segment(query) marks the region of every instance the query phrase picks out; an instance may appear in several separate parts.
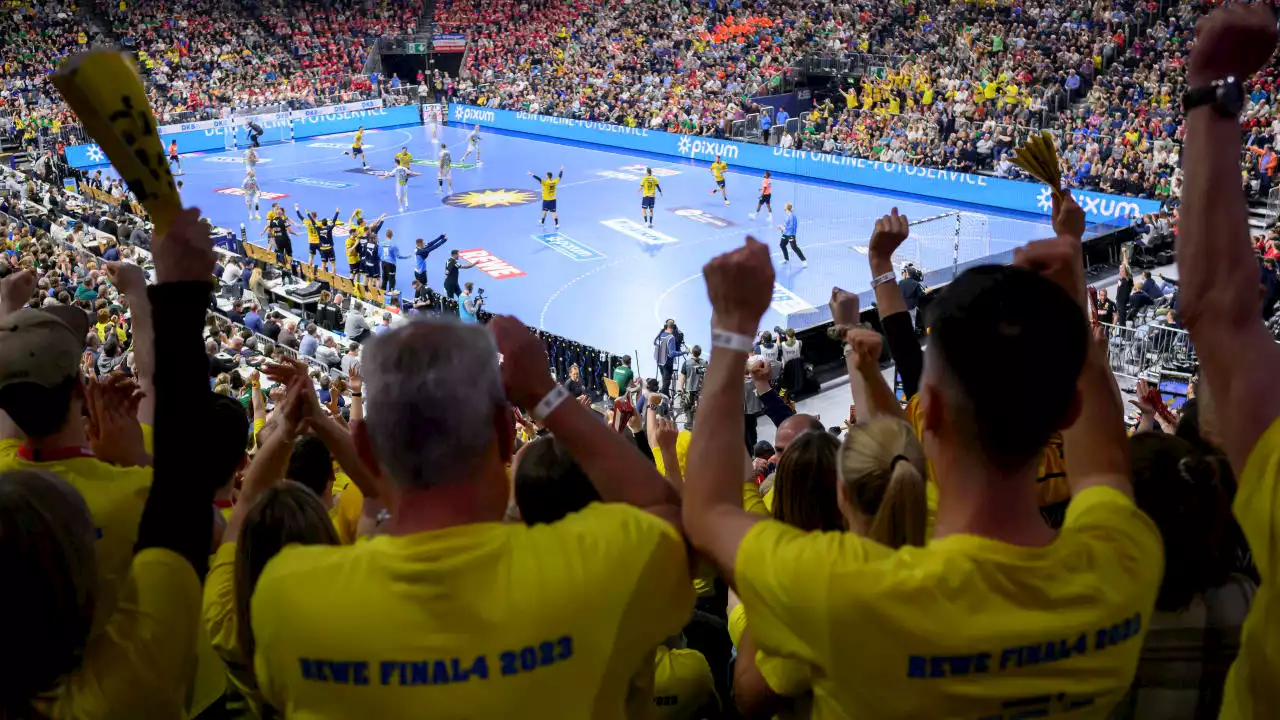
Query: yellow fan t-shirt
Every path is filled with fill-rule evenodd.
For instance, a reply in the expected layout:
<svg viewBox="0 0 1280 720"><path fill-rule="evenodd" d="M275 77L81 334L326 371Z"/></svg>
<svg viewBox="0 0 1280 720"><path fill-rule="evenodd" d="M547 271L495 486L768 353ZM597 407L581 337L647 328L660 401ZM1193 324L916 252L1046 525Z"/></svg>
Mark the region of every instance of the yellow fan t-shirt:
<svg viewBox="0 0 1280 720"><path fill-rule="evenodd" d="M622 718L631 680L641 669L652 670L654 648L682 628L690 616L694 600L684 542L673 526L652 515L627 505L596 503L558 522L530 527L518 524L478 523L404 536L377 536L351 546L290 546L265 568L252 599L256 675L264 699L289 718L408 717L428 706L435 717Z"/></svg>
<svg viewBox="0 0 1280 720"><path fill-rule="evenodd" d="M1103 718L1130 687L1163 572L1163 550L1158 529L1123 493L1099 485L1072 498L1060 536L1048 547L1020 547L973 535L955 535L895 551L850 533L808 533L772 519L757 523L742 541L736 559L737 592L750 615L750 628L761 652L805 662L813 668L814 718L972 718L1039 717L1071 712L1073 718Z"/></svg>
<svg viewBox="0 0 1280 720"><path fill-rule="evenodd" d="M176 553L162 548L148 548L132 557L127 575L119 585L119 602L106 624L106 631L89 640L82 663L51 692L37 699L32 705L47 717L57 720L76 718L186 718L188 695L195 669L197 654L197 626L200 615L200 583L190 563Z"/></svg>
<svg viewBox="0 0 1280 720"><path fill-rule="evenodd" d="M239 640L238 619L235 591L235 569L237 542L223 542L214 555L203 587L202 621L213 649L225 664L228 676L236 689L248 702L255 716L260 716L261 697L253 671L251 659L244 657Z"/></svg>
<svg viewBox="0 0 1280 720"><path fill-rule="evenodd" d="M1280 717L1280 646L1280 595L1275 586L1280 580L1280 530L1277 526L1280 508L1280 420L1276 420L1257 441L1240 476L1233 511L1249 544L1261 581L1242 630L1240 651L1228 674L1223 705L1219 717L1224 720Z"/></svg>
<svg viewBox="0 0 1280 720"><path fill-rule="evenodd" d="M29 469L45 471L61 477L75 487L86 502L97 536L95 546L100 584L92 632L94 636L103 629L114 611L124 582L132 566L139 522L152 480L152 467L119 467L102 461L85 452L75 451L48 455L57 458L41 462L25 459L21 441L16 439L0 440L0 472Z"/></svg>
<svg viewBox="0 0 1280 720"><path fill-rule="evenodd" d="M710 666L702 653L692 649L670 649L661 645L656 652L654 661L653 716L659 720L696 720L705 716L702 711L720 707Z"/></svg>

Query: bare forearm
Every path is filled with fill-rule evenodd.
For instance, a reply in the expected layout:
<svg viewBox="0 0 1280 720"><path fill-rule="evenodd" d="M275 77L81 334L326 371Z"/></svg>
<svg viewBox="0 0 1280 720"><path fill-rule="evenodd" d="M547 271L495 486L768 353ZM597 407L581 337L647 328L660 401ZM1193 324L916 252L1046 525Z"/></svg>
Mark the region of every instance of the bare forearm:
<svg viewBox="0 0 1280 720"><path fill-rule="evenodd" d="M880 284L874 290L876 304L881 318L896 313L908 311L898 285L895 281ZM870 269L873 278L886 274L893 274L894 270L891 258L876 256L869 256Z"/></svg>
<svg viewBox="0 0 1280 720"><path fill-rule="evenodd" d="M636 447L614 432L588 409L571 400L566 400L546 417L545 424L568 449L606 502L621 502L644 508L666 505L679 506L680 499L674 489L640 453Z"/></svg>
<svg viewBox="0 0 1280 720"><path fill-rule="evenodd" d="M376 499L381 497L375 475L360 459L350 434L333 419L326 418L321 420L313 421L312 426L317 435L329 450L340 467L353 481L366 499Z"/></svg>
<svg viewBox="0 0 1280 720"><path fill-rule="evenodd" d="M705 517L718 506L741 508L741 474L734 459L741 457L744 432L742 405L742 386L738 370L745 364L746 354L719 346L713 350L713 358L708 368L699 405L698 431L693 435L688 460L688 479L685 484L684 500L687 516ZM687 524L686 529L692 537L697 531Z"/></svg>
<svg viewBox="0 0 1280 720"><path fill-rule="evenodd" d="M1180 279L1179 311L1195 345L1205 380L1214 397L1222 425L1221 439L1234 468L1241 472L1253 444L1280 413L1280 388L1269 377L1280 364L1280 350L1261 323L1259 304L1260 271L1250 243L1245 196L1239 182L1240 130L1236 121L1217 117L1210 108L1200 108L1188 114L1184 161L1183 203L1180 215L1177 254Z"/></svg>
<svg viewBox="0 0 1280 720"><path fill-rule="evenodd" d="M893 392L880 373L878 366L859 368L854 354L851 353L846 359L854 404L859 418L869 419L876 416L904 417L902 409Z"/></svg>
<svg viewBox="0 0 1280 720"><path fill-rule="evenodd" d="M1080 377L1081 412L1074 424L1063 433L1066 471L1073 496L1093 485L1108 485L1131 495L1130 468L1128 456L1128 441L1123 422L1123 403L1113 375L1106 361L1105 351L1093 344Z"/></svg>

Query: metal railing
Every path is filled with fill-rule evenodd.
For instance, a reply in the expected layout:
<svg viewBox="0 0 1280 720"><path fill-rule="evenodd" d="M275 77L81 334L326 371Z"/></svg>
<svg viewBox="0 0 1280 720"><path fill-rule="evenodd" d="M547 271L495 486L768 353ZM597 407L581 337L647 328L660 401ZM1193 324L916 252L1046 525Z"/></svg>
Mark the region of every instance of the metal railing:
<svg viewBox="0 0 1280 720"><path fill-rule="evenodd" d="M1182 372L1196 364L1196 358L1187 331L1166 325L1152 323L1135 327L1101 324L1108 337L1109 361L1111 369L1116 376L1134 381L1164 370L1170 370Z"/></svg>

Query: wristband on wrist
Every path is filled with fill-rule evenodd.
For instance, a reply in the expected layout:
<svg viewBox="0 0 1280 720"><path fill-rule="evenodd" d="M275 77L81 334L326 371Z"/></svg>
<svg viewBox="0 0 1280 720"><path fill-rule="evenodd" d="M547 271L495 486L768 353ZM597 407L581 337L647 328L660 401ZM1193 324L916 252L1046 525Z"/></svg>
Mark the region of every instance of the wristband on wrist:
<svg viewBox="0 0 1280 720"><path fill-rule="evenodd" d="M891 270L873 278L870 284L872 289L873 289L883 284L896 281L896 277L895 272Z"/></svg>
<svg viewBox="0 0 1280 720"><path fill-rule="evenodd" d="M712 348L718 347L745 353L750 355L754 348L754 344L753 339L749 336L724 330L712 328Z"/></svg>
<svg viewBox="0 0 1280 720"><path fill-rule="evenodd" d="M535 420L542 422L560 405L566 400L570 398L570 394L567 389L560 385L555 385L538 403L531 413Z"/></svg>
<svg viewBox="0 0 1280 720"><path fill-rule="evenodd" d="M351 392L350 395L354 398L362 397L362 392Z"/></svg>

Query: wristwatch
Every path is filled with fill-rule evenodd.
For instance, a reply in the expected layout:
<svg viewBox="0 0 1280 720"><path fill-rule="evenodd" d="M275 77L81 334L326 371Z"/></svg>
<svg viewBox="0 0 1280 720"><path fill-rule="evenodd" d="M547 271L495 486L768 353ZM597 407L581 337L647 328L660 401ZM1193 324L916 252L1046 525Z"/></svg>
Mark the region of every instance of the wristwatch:
<svg viewBox="0 0 1280 720"><path fill-rule="evenodd" d="M1210 105L1216 114L1224 118L1237 119L1243 108L1245 96L1239 81L1231 75L1223 79L1216 80L1207 85L1190 89L1183 94L1182 101L1184 113L1189 113L1192 109L1205 105Z"/></svg>

